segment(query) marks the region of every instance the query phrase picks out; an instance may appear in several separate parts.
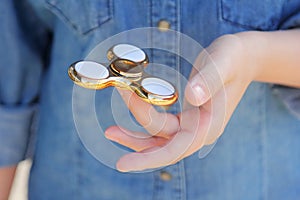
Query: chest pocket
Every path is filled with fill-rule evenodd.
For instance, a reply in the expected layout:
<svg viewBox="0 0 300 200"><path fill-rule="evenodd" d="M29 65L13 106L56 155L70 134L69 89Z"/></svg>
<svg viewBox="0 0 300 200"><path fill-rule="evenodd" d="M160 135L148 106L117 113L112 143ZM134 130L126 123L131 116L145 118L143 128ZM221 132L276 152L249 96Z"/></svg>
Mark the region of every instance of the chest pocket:
<svg viewBox="0 0 300 200"><path fill-rule="evenodd" d="M113 14L113 9L112 0L45 0L47 6L49 10L74 29L81 34L84 35L92 31L93 30L99 28L103 24L111 19Z"/></svg>
<svg viewBox="0 0 300 200"><path fill-rule="evenodd" d="M257 0L252 1L248 0L220 0L221 10L221 16L223 20L234 25L241 26L247 29L262 30L276 30L279 26L283 8L285 0L263 0L265 1Z"/></svg>

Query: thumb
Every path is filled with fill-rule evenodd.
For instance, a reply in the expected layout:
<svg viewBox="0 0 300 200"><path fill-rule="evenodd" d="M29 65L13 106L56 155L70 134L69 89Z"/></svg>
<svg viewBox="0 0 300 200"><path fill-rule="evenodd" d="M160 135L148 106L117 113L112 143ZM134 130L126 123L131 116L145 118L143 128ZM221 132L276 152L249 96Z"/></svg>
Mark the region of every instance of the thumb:
<svg viewBox="0 0 300 200"><path fill-rule="evenodd" d="M192 77L189 80L185 90L185 97L189 103L195 106L200 106L204 104L221 89L223 88L224 84L219 72L218 73L217 67L213 64L211 64L206 66L199 71Z"/></svg>

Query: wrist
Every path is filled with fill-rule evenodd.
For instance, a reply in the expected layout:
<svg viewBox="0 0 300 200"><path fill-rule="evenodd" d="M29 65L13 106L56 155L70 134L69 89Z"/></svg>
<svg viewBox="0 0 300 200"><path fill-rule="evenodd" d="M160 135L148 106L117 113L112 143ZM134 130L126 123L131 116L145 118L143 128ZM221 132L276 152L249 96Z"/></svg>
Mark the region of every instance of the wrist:
<svg viewBox="0 0 300 200"><path fill-rule="evenodd" d="M265 57L264 55L267 50L268 49L264 48L268 46L264 36L263 32L254 31L251 31L247 32L242 32L235 34L241 41L243 48L242 53L241 51L243 62L243 67L244 73L247 73L250 81L263 81L262 74L264 74L265 69L263 69L267 66L265 62Z"/></svg>

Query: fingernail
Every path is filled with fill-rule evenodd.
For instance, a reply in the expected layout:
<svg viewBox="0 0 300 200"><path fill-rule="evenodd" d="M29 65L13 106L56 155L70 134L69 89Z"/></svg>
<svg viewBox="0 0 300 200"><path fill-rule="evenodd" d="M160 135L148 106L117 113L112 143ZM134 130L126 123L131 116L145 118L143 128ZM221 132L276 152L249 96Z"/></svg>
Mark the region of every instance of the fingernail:
<svg viewBox="0 0 300 200"><path fill-rule="evenodd" d="M120 172L124 172L122 173L129 172L131 171L127 169L126 170L126 166L125 168L121 166L123 165L119 163L121 162L117 162L116 167L116 169Z"/></svg>
<svg viewBox="0 0 300 200"><path fill-rule="evenodd" d="M195 98L198 104L202 104L206 101L206 97L205 97L206 95L203 89L199 84L192 82L191 86L193 90L193 92L195 96Z"/></svg>

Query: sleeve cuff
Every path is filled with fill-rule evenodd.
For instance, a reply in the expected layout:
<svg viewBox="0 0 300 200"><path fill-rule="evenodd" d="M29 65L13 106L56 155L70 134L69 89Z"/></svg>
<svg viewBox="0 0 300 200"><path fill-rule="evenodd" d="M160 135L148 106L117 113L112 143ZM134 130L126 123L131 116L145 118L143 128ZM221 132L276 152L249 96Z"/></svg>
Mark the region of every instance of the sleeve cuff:
<svg viewBox="0 0 300 200"><path fill-rule="evenodd" d="M18 107L6 107L0 105L0 166L7 166L16 164L21 161L26 157L27 148L32 127L31 125L33 120L35 111L36 111L36 106L26 107L16 108Z"/></svg>
<svg viewBox="0 0 300 200"><path fill-rule="evenodd" d="M300 12L296 14L287 19L281 26L280 29L287 30L285 29L298 28L300 27Z"/></svg>

